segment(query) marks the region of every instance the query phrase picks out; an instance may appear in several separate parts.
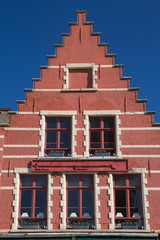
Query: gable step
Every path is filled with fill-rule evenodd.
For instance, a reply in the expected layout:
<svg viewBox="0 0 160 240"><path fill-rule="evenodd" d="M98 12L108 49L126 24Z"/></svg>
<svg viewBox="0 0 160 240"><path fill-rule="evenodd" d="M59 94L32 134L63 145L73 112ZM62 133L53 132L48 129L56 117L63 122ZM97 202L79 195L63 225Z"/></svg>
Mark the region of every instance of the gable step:
<svg viewBox="0 0 160 240"><path fill-rule="evenodd" d="M70 36L70 33L61 33L61 36Z"/></svg>
<svg viewBox="0 0 160 240"><path fill-rule="evenodd" d="M98 46L109 46L109 43L99 43Z"/></svg>
<svg viewBox="0 0 160 240"><path fill-rule="evenodd" d="M155 114L157 112L155 111L146 111L145 113L146 115L149 114L147 115L151 114Z"/></svg>
<svg viewBox="0 0 160 240"><path fill-rule="evenodd" d="M49 67L47 66L39 66L40 69L47 69Z"/></svg>
<svg viewBox="0 0 160 240"><path fill-rule="evenodd" d="M47 58L56 58L56 55L47 55Z"/></svg>
<svg viewBox="0 0 160 240"><path fill-rule="evenodd" d="M21 103L22 104L26 103L26 100L16 100L16 103Z"/></svg>
<svg viewBox="0 0 160 240"><path fill-rule="evenodd" d="M32 92L34 90L32 89L24 89L25 92Z"/></svg>
<svg viewBox="0 0 160 240"><path fill-rule="evenodd" d="M109 53L111 54L106 54L105 57L116 57L116 54L115 54Z"/></svg>
<svg viewBox="0 0 160 240"><path fill-rule="evenodd" d="M40 81L42 79L40 78L32 78L32 81Z"/></svg>
<svg viewBox="0 0 160 240"><path fill-rule="evenodd" d="M123 69L124 65L122 64L116 64L112 66L115 68L121 68L122 67Z"/></svg>
<svg viewBox="0 0 160 240"><path fill-rule="evenodd" d="M127 76L125 77L121 77L121 80L131 80L131 76Z"/></svg>
<svg viewBox="0 0 160 240"><path fill-rule="evenodd" d="M63 47L63 44L54 44L54 47Z"/></svg>
<svg viewBox="0 0 160 240"><path fill-rule="evenodd" d="M90 36L99 36L100 35L101 37L101 32L94 32L90 34L92 35Z"/></svg>
<svg viewBox="0 0 160 240"><path fill-rule="evenodd" d="M160 123L153 123L152 125L153 127L157 127L160 126Z"/></svg>
<svg viewBox="0 0 160 240"><path fill-rule="evenodd" d="M147 99L139 99L137 100L135 101L137 102L147 102Z"/></svg>
<svg viewBox="0 0 160 240"><path fill-rule="evenodd" d="M129 88L128 91L139 91L139 88L137 87L133 88Z"/></svg>

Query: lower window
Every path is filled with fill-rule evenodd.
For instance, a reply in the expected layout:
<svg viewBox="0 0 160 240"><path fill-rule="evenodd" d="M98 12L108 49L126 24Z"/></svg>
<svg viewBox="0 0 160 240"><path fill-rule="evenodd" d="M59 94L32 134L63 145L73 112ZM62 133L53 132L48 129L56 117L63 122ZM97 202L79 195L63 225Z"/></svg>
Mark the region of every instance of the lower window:
<svg viewBox="0 0 160 240"><path fill-rule="evenodd" d="M92 175L68 175L67 178L67 227L71 228L82 229L93 228L94 224L93 207L93 195L94 197L93 188L93 179Z"/></svg>
<svg viewBox="0 0 160 240"><path fill-rule="evenodd" d="M141 194L141 183L140 185L141 180L140 175L115 175L114 178L114 188L115 208L115 222L116 228L129 229L143 228L142 227L143 223L142 222L142 215Z"/></svg>
<svg viewBox="0 0 160 240"><path fill-rule="evenodd" d="M20 204L19 223L19 227L22 227L28 229L32 229L45 228L46 224L46 206L47 200L47 176L45 175L22 175L20 178Z"/></svg>

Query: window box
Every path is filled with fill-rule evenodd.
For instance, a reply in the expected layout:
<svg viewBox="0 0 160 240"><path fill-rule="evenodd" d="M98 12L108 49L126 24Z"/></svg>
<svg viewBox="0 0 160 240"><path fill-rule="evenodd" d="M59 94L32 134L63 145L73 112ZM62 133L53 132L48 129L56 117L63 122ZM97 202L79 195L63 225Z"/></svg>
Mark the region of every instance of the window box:
<svg viewBox="0 0 160 240"><path fill-rule="evenodd" d="M89 227L89 222L81 222L83 221L76 222L76 221L72 223L73 230L74 229L88 229Z"/></svg>
<svg viewBox="0 0 160 240"><path fill-rule="evenodd" d="M23 223L23 229L39 229L39 222L29 222L27 221Z"/></svg>
<svg viewBox="0 0 160 240"><path fill-rule="evenodd" d="M64 157L64 153L66 152L62 151L58 151L54 150L56 151L50 151L49 154L50 157Z"/></svg>
<svg viewBox="0 0 160 240"><path fill-rule="evenodd" d="M122 222L121 225L122 229L138 229L138 225L137 222L133 222L132 224L132 222L128 223L127 222L125 223Z"/></svg>
<svg viewBox="0 0 160 240"><path fill-rule="evenodd" d="M95 151L95 156L110 156L110 152L106 152L105 150L97 150L99 151Z"/></svg>

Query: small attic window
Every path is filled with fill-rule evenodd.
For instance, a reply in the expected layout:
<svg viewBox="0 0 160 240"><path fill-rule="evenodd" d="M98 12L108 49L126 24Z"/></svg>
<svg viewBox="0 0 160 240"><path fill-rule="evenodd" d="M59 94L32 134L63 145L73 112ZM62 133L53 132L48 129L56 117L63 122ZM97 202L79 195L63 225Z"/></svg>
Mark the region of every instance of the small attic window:
<svg viewBox="0 0 160 240"><path fill-rule="evenodd" d="M80 63L76 64L66 64L66 66L64 68L64 72L66 72L66 75L62 78L67 82L63 85L63 89L69 89L96 89L97 87L97 83L96 85L95 80L97 79L97 75L96 77L95 73L97 71L97 67L92 63Z"/></svg>

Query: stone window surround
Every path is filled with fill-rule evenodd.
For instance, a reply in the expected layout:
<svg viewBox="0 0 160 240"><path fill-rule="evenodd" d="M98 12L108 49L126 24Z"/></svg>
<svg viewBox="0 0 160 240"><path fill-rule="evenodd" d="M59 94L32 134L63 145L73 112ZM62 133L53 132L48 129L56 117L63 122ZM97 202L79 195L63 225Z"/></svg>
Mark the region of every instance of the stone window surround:
<svg viewBox="0 0 160 240"><path fill-rule="evenodd" d="M69 89L69 69L92 69L92 87L93 89L97 89L97 83L96 85L95 80L97 79L97 75L96 77L95 73L97 70L97 68L94 63L69 63L65 65L64 70L64 71L66 75L64 77L63 75L63 80L65 80L65 84L63 84L63 89Z"/></svg>
<svg viewBox="0 0 160 240"><path fill-rule="evenodd" d="M116 142L116 157L121 157L122 155L120 150L121 142L120 138L121 132L119 125L120 125L120 120L118 114L119 116L120 112L119 110L84 110L83 115L85 116L84 123L85 128L84 130L84 134L85 138L84 145L85 148L84 157L89 157L89 117L92 116L105 117L110 116L114 116L115 118L115 124ZM115 158L115 156L109 156L109 158Z"/></svg>
<svg viewBox="0 0 160 240"><path fill-rule="evenodd" d="M72 118L71 135L71 156L74 157L76 156L75 150L76 144L75 138L76 134L76 130L75 125L76 127L77 121L75 119L76 114L77 116L77 111L40 111L40 114L42 117L40 121L40 124L41 128L39 132L40 137L41 135L41 140L39 142L39 146L41 149L39 153L39 157L44 157L45 141L45 121L46 117L70 117Z"/></svg>
<svg viewBox="0 0 160 240"><path fill-rule="evenodd" d="M115 222L114 205L114 201L113 184L113 175L118 174L118 175L123 174L123 175L125 174L129 175L130 174L140 174L141 176L141 184L142 202L142 207L144 223L144 229L146 230L150 230L150 227L148 221L150 218L150 216L148 212L147 211L148 206L149 208L149 203L147 200L148 191L145 185L147 184L147 180L145 177L145 175L147 172L145 168L131 168L127 173L125 172L109 173L108 181L109 187L108 192L109 198L108 205L110 208L109 216L111 223L109 224L109 228L110 230L114 230L115 228Z"/></svg>
<svg viewBox="0 0 160 240"><path fill-rule="evenodd" d="M13 223L11 229L15 231L16 230L18 229L18 225L19 207L19 197L20 179L20 175L29 174L31 175L32 174L30 169L28 168L16 168L14 169L15 177L13 181L14 183L13 195L14 197L12 204L14 211L13 209L12 215ZM43 175L47 175L48 177L47 195L47 229L50 230L52 229L51 219L53 218L53 215L51 211L52 204L51 197L53 193L53 191L51 185L53 182L52 178L51 177L51 173L41 173ZM38 176L40 173L37 173ZM36 174L35 172L34 175Z"/></svg>

